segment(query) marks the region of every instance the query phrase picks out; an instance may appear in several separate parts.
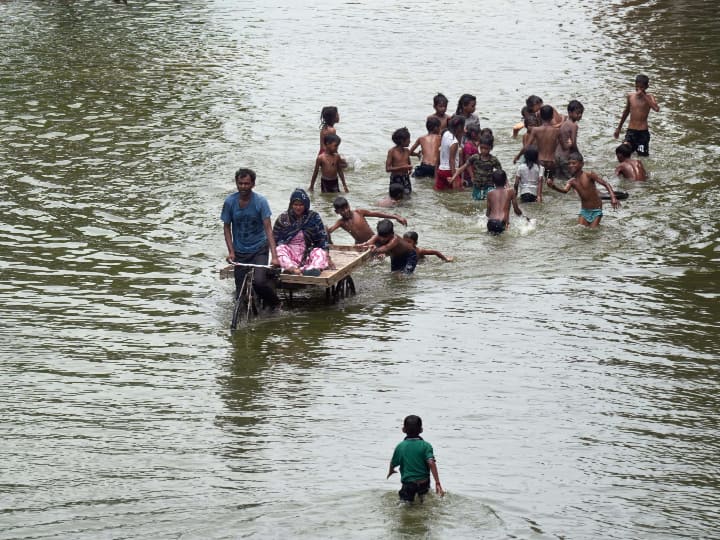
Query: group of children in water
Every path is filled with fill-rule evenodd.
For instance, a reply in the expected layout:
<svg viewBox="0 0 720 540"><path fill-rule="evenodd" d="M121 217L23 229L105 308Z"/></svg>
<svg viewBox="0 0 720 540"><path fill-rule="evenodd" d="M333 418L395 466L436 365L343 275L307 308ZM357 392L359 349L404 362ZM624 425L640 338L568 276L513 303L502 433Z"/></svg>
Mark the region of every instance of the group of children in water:
<svg viewBox="0 0 720 540"><path fill-rule="evenodd" d="M434 100L435 113L427 118L428 134L420 138L408 150L409 138L403 133L396 141L397 130L393 136L396 147L389 152L387 168L392 182L399 163L406 159L397 148L406 148L408 160L420 146L421 164L415 168L414 177L432 176L437 190L454 189L472 186L474 199L487 199L488 230L499 233L506 228L511 204L517 215L522 215L517 199L524 203L541 202L543 181L551 188L564 193L574 189L580 197L581 207L578 223L592 227L598 226L602 213L602 201L595 184L606 188L614 208L618 205L617 199L611 186L596 174L583 170L583 159L577 148L577 123L583 115L583 105L575 99L568 104L568 116L563 118L551 107L543 104L538 96L530 96L522 111L523 122L513 128L515 137L523 127L527 129L523 142L523 147L513 161L523 160L516 173L514 187L507 187L507 178L498 161L490 154L493 144L492 131L480 129L475 113L475 99L467 94L460 98L456 115L449 117L445 112L448 100L440 94ZM402 485L399 494L401 500L412 502L417 494L421 500L430 489L430 475L434 478L436 494L444 495L432 446L421 438L422 420L412 414L404 419L403 430L407 437L395 448L390 462L388 478L400 467ZM631 158L633 152L648 157L650 137L647 122L649 110L660 111L655 98L646 92L650 81L645 75L637 75L635 82L635 91L627 95L625 108L613 137L618 138L623 125L629 115L630 121L623 143L615 149L619 163L614 174L633 180L646 180L646 173L641 161ZM563 187L555 185L555 178L568 180ZM464 172L472 170L469 182Z"/></svg>
<svg viewBox="0 0 720 540"><path fill-rule="evenodd" d="M569 101L565 117L537 96L529 96L521 111L522 121L512 129L515 138L524 127L522 146L512 163L520 161L511 186L499 160L493 155L494 135L490 128L481 128L474 95L466 94L460 96L454 116L447 114L448 100L442 93L433 98L434 113L426 118L427 134L417 138L412 145L409 131L403 127L392 133L393 147L388 150L385 169L390 174L389 197L381 206L392 206L412 193L412 178L433 178L433 188L438 191L472 189L473 200L487 200L487 227L490 232L500 234L508 227L511 207L518 216L524 215L518 203L543 202L543 186L565 193L574 189L581 201L578 223L590 227L598 227L602 217L602 198L609 199L614 209L619 206L618 197L609 183L595 173L583 170L583 158L577 146L578 123L584 112L584 106L577 100ZM647 92L650 80L644 75L637 75L635 82L635 91L627 95L625 108L613 137L618 138L623 125L629 115L630 121L624 140L615 150L619 164L614 171L617 176L639 181L646 180L647 174L641 160L631 158L634 151L640 156L648 156L650 138L647 121L650 110L659 111L655 98ZM344 192L348 191L343 170L347 165L338 152L340 141L334 126L340 120L337 107L325 107L321 112L320 148L310 186L312 192L320 172L322 192L339 192L341 182ZM378 223L378 234L366 242L384 242L377 248L380 253L396 251L397 240L391 236L392 222L385 221ZM420 158L420 164L413 167L411 157ZM607 195L598 193L597 184L606 189ZM556 179L566 181L562 186L555 184Z"/></svg>

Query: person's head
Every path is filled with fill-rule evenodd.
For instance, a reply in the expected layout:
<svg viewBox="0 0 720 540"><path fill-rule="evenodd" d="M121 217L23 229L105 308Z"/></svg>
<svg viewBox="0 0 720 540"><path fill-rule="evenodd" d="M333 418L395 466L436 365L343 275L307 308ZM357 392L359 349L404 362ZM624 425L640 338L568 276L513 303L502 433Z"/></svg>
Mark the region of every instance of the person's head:
<svg viewBox="0 0 720 540"><path fill-rule="evenodd" d="M422 419L418 416L414 415L409 415L404 419L402 432L411 438L415 438L419 436L423 431L422 423Z"/></svg>
<svg viewBox="0 0 720 540"><path fill-rule="evenodd" d="M394 230L393 223L388 219L382 219L377 223L376 227L378 239L381 244L384 244L390 241L394 236Z"/></svg>
<svg viewBox="0 0 720 540"><path fill-rule="evenodd" d="M399 183L393 183L389 185L389 196L392 200L397 201L402 200L404 196L404 188L403 184Z"/></svg>
<svg viewBox="0 0 720 540"><path fill-rule="evenodd" d="M299 217L309 212L310 206L310 199L304 189L300 188L296 188L293 192L290 198L290 203L287 211L292 215Z"/></svg>
<svg viewBox="0 0 720 540"><path fill-rule="evenodd" d="M428 133L438 133L441 125L441 122L439 118L435 116L430 116L426 121L426 128Z"/></svg>
<svg viewBox="0 0 720 540"><path fill-rule="evenodd" d="M569 171L573 176L582 170L583 165L584 161L582 154L580 152L574 151L569 154L568 159L568 167Z"/></svg>
<svg viewBox="0 0 720 540"><path fill-rule="evenodd" d="M411 137L409 130L405 127L397 129L393 132L392 137L393 142L398 146L404 147L409 145Z"/></svg>
<svg viewBox="0 0 720 540"><path fill-rule="evenodd" d="M463 116L457 114L452 116L448 122L448 129L453 135L457 137L462 134L464 130L465 120Z"/></svg>
<svg viewBox="0 0 720 540"><path fill-rule="evenodd" d="M338 196L333 202L334 211L344 219L348 219L351 217L352 213L349 203L344 197Z"/></svg>
<svg viewBox="0 0 720 540"><path fill-rule="evenodd" d="M632 148L629 144L622 143L615 149L616 156L619 162L622 162L626 160L631 158L632 154Z"/></svg>
<svg viewBox="0 0 720 540"><path fill-rule="evenodd" d="M507 176L504 170L500 169L493 171L491 178L494 185L499 188L506 186L507 182Z"/></svg>
<svg viewBox="0 0 720 540"><path fill-rule="evenodd" d="M485 156L489 155L494 145L494 138L490 135L481 135L479 139L478 146L478 150L481 156Z"/></svg>
<svg viewBox="0 0 720 540"><path fill-rule="evenodd" d="M584 112L584 107L580 101L576 100L571 100L567 107L568 112L568 116L571 120L576 122L580 120Z"/></svg>
<svg viewBox="0 0 720 540"><path fill-rule="evenodd" d="M543 105L540 109L540 117L543 121L548 122L552 121L554 112L552 106L548 105Z"/></svg>
<svg viewBox="0 0 720 540"><path fill-rule="evenodd" d="M472 95L468 94L464 94L459 98L456 113L456 114L466 116L475 112L476 104L476 97Z"/></svg>
<svg viewBox="0 0 720 540"><path fill-rule="evenodd" d="M438 115L444 115L446 112L448 104L448 99L443 93L439 93L433 97L433 106L435 110Z"/></svg>
<svg viewBox="0 0 720 540"><path fill-rule="evenodd" d="M250 192L255 185L256 177L256 173L252 169L246 168L241 168L236 171L235 176L235 180L236 186L238 190L241 194Z"/></svg>
<svg viewBox="0 0 720 540"><path fill-rule="evenodd" d="M636 89L641 90L647 90L648 87L650 82L649 77L643 74L638 74L635 79L635 83Z"/></svg>
<svg viewBox="0 0 720 540"><path fill-rule="evenodd" d="M323 137L323 140L327 153L332 154L336 153L341 142L341 138L335 134L328 134Z"/></svg>
<svg viewBox="0 0 720 540"><path fill-rule="evenodd" d="M480 137L481 130L480 130L479 126L478 126L474 124L472 125L467 127L466 132L467 138L477 143Z"/></svg>
<svg viewBox="0 0 720 540"><path fill-rule="evenodd" d="M337 106L327 106L322 108L321 113L321 126L332 126L339 121L339 114Z"/></svg>
<svg viewBox="0 0 720 540"><path fill-rule="evenodd" d="M409 231L405 233L404 232L403 239L405 240L412 245L413 248L417 247L418 239L419 238L417 232L413 231Z"/></svg>
<svg viewBox="0 0 720 540"><path fill-rule="evenodd" d="M529 113L533 114L540 110L543 105L543 100L539 97L535 95L530 95L526 100L526 106Z"/></svg>
<svg viewBox="0 0 720 540"><path fill-rule="evenodd" d="M524 154L525 162L528 168L532 168L534 165L538 165L539 161L539 154L537 146L531 145L525 149Z"/></svg>

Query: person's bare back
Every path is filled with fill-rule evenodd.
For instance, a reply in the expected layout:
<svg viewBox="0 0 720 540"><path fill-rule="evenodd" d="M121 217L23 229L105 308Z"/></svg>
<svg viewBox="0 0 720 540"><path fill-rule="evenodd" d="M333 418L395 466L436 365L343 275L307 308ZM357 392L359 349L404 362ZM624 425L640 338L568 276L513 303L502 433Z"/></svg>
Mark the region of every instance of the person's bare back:
<svg viewBox="0 0 720 540"><path fill-rule="evenodd" d="M567 117L560 126L558 137L558 144L556 148L556 156L567 159L570 153L577 150L577 140L578 124Z"/></svg>
<svg viewBox="0 0 720 540"><path fill-rule="evenodd" d="M556 150L559 143L559 128L553 126L546 123L543 125L533 128L529 134L527 146L534 145L538 147L539 159L543 162L554 162Z"/></svg>
<svg viewBox="0 0 720 540"><path fill-rule="evenodd" d="M433 133L420 137L417 141L419 144L421 151L421 162L429 165L436 166L439 162L440 135Z"/></svg>
<svg viewBox="0 0 720 540"><path fill-rule="evenodd" d="M509 219L510 207L513 206L516 212L520 215L520 210L518 205L514 188L509 187L495 189L490 191L487 196L487 207L486 214L489 220L499 220L504 222L506 226L509 225Z"/></svg>
<svg viewBox="0 0 720 540"><path fill-rule="evenodd" d="M639 181L643 181L647 179L647 174L642 161L635 159L627 159L616 167L615 172L616 176L622 176L630 180Z"/></svg>

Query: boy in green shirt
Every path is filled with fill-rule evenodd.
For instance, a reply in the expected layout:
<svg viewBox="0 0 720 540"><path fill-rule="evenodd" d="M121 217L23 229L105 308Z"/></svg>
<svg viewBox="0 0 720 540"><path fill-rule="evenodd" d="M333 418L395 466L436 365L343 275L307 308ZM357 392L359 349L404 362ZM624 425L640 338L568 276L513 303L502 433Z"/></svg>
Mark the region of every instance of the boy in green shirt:
<svg viewBox="0 0 720 540"><path fill-rule="evenodd" d="M415 415L409 415L404 420L402 431L406 434L405 439L396 446L390 464L387 479L396 472L395 467L400 466L402 486L398 494L403 501L412 502L417 494L422 502L425 494L429 492L431 472L435 483L435 490L438 495L443 496L444 491L440 483L432 446L420 437L423 430L421 418Z"/></svg>

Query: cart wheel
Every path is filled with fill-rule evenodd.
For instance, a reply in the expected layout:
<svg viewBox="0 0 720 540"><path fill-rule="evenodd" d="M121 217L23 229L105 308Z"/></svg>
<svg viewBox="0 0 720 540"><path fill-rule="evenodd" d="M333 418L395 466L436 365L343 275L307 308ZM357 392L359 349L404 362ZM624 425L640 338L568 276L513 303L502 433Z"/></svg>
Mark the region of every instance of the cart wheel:
<svg viewBox="0 0 720 540"><path fill-rule="evenodd" d="M350 296L355 296L356 294L356 290L354 282L351 276L347 276L346 278L347 282L347 295Z"/></svg>

